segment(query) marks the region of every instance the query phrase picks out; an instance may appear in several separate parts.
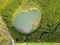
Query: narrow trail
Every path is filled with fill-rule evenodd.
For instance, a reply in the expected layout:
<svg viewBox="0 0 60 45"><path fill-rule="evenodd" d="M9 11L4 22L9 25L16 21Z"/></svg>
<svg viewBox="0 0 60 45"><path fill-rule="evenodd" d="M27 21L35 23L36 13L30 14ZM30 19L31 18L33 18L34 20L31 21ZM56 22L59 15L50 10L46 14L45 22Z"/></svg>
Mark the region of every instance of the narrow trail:
<svg viewBox="0 0 60 45"><path fill-rule="evenodd" d="M53 31L51 32L43 31L41 35L40 34L40 38L45 34L50 33L54 33L57 29L60 24L60 21L55 27Z"/></svg>
<svg viewBox="0 0 60 45"><path fill-rule="evenodd" d="M0 45L3 43L5 43L4 40L9 40L10 42L11 44L11 42L14 43L13 39L8 30L6 27L6 26L1 17L0 15L0 32L2 39L2 41L0 41Z"/></svg>

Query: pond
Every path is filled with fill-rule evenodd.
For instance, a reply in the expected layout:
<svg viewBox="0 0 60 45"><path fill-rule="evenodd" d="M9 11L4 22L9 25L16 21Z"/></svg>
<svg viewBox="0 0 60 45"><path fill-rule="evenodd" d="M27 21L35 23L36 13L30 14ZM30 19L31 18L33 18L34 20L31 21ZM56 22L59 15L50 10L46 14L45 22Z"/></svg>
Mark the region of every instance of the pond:
<svg viewBox="0 0 60 45"><path fill-rule="evenodd" d="M24 33L28 34L32 32L33 32L33 28L35 25L35 28L38 27L40 19L41 19L41 13L39 11L35 10L33 10L26 12L22 12L18 13L16 17L14 22L14 26L16 29L17 30L22 33ZM34 30L35 30L35 29L34 28Z"/></svg>

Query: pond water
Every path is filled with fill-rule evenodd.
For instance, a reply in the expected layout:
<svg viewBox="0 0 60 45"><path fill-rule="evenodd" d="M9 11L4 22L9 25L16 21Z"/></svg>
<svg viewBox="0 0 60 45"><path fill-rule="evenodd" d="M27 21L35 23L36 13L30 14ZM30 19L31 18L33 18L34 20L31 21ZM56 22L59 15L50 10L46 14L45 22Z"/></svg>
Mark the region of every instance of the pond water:
<svg viewBox="0 0 60 45"><path fill-rule="evenodd" d="M16 29L17 30L22 33L31 33L32 31L32 27L34 22L36 22L36 18L37 19L41 18L41 15L39 11L35 10L33 10L26 12L22 12L18 13L16 17L14 22L14 26Z"/></svg>

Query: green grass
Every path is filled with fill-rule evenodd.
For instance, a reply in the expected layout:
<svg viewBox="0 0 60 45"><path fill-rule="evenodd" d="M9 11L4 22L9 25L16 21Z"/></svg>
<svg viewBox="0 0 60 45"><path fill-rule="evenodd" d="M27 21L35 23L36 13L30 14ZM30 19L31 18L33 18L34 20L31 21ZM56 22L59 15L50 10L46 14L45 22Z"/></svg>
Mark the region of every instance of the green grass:
<svg viewBox="0 0 60 45"><path fill-rule="evenodd" d="M59 43L17 43L14 45L59 45Z"/></svg>
<svg viewBox="0 0 60 45"><path fill-rule="evenodd" d="M41 17L40 27L39 30L38 30L30 35L22 34L17 31L16 31L16 29L14 28L12 20L13 21L13 18L11 18L13 15L15 13L18 7L21 6L22 3L21 0L13 0L9 3L9 5L7 4L7 6L6 6L3 9L2 8L0 9L0 13L3 19L4 19L4 21L6 24L12 36L12 35L15 41L17 42L39 42L38 39L40 39L40 42L60 42L60 36L59 35L60 35L60 31L59 30L60 30L60 0L37 0L37 1L36 0L30 0L30 2L32 4L33 7L36 3L37 7L41 11L42 17ZM57 30L52 33L45 33L41 36L42 33L42 30L45 30L49 32L52 32L53 30ZM4 0L4 1L7 1L7 0ZM0 6L2 7L0 3ZM34 3L31 2L34 2ZM10 1L10 0L9 1ZM34 3L35 3L35 4ZM40 36L41 36L41 37ZM18 39L17 38L18 38ZM17 40L16 40L17 39Z"/></svg>

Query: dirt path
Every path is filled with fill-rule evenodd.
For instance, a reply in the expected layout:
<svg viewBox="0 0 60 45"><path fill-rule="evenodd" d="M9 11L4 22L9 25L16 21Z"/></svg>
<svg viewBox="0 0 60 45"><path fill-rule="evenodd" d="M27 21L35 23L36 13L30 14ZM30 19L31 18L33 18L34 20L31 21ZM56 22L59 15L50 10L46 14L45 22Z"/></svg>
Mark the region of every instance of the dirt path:
<svg viewBox="0 0 60 45"><path fill-rule="evenodd" d="M6 27L5 23L3 22L1 16L0 17L0 32L2 39L2 41L0 41L0 45L3 45L1 44L6 42L3 41L6 40L10 41L9 45L12 43L14 43L13 39L8 30ZM6 44L2 44L4 45Z"/></svg>

